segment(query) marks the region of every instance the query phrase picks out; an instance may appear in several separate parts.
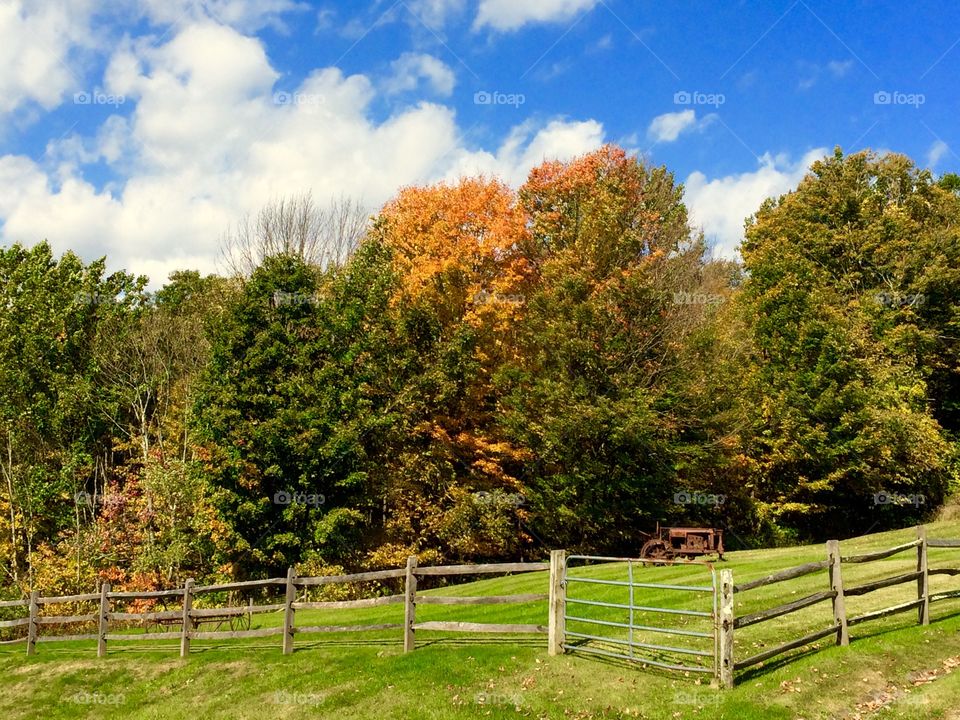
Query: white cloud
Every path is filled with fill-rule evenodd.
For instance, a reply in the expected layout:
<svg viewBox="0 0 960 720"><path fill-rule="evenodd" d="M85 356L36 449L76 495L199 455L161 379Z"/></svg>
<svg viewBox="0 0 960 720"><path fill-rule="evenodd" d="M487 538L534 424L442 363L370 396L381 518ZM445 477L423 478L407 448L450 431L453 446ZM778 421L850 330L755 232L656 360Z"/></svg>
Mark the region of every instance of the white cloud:
<svg viewBox="0 0 960 720"><path fill-rule="evenodd" d="M0 194L0 214L7 216L30 197L43 194L47 185L47 178L28 157L7 155L0 158L0 186L4 187L4 192Z"/></svg>
<svg viewBox="0 0 960 720"><path fill-rule="evenodd" d="M137 103L131 120L133 139L140 152L140 160L152 167L172 168L201 164L210 171L226 170L235 155L247 151L251 133L264 121L264 97L270 97L272 86L278 75L272 68L259 41L243 36L224 26L206 24L188 26L164 46L124 47L113 56L105 75L107 89Z"/></svg>
<svg viewBox="0 0 960 720"><path fill-rule="evenodd" d="M647 131L648 137L656 142L673 142L684 132L705 127L713 120L714 115L708 115L698 123L694 109L690 109L681 111L659 115L652 120Z"/></svg>
<svg viewBox="0 0 960 720"><path fill-rule="evenodd" d="M384 88L387 93L392 94L417 90L421 80L426 80L436 94L447 96L452 94L457 79L452 69L441 60L429 54L406 52L391 63L392 74L385 83Z"/></svg>
<svg viewBox="0 0 960 720"><path fill-rule="evenodd" d="M944 141L937 139L927 151L926 163L929 168L935 168L936 166L945 154L950 151L949 147Z"/></svg>
<svg viewBox="0 0 960 720"><path fill-rule="evenodd" d="M6 0L0 3L0 114L8 113L31 101L49 110L59 105L68 91L78 92L85 89L74 59L74 52L79 48L91 48L94 42L90 28L90 20L93 9L91 0L72 0L68 2L47 3L18 0Z"/></svg>
<svg viewBox="0 0 960 720"><path fill-rule="evenodd" d="M0 213L4 217L3 237L6 242L21 239L30 244L46 238L60 250L72 249L88 257L94 257L103 253L101 239L115 234L115 229L110 226L119 204L107 195L99 194L88 184L74 177L68 177L53 192L53 181L31 159L10 155L0 158L0 180L5 188L16 188L12 194L5 193L0 205ZM66 229L69 235L69 244L58 244L57 239Z"/></svg>
<svg viewBox="0 0 960 720"><path fill-rule="evenodd" d="M174 25L181 26L185 23L193 23L211 21L248 32L255 31L270 26L280 30L286 29L280 16L293 11L303 11L311 8L308 4L291 0L204 0L200 2L196 0L133 0L142 14L158 25Z"/></svg>
<svg viewBox="0 0 960 720"><path fill-rule="evenodd" d="M246 37L230 28L205 23L189 25L158 48L134 40L117 49L104 76L106 90L127 96L124 115L113 115L91 136L70 136L52 143L41 162L20 156L0 156L0 232L0 242L32 244L46 237L58 252L72 248L87 259L107 255L110 267L148 274L156 287L171 270L185 268L214 271L221 235L232 222L276 197L311 189L319 201L343 194L357 199L373 212L403 185L431 182L460 173L494 172L514 183L522 182L529 168L547 157L568 158L601 145L604 131L598 122L553 121L543 125L529 122L513 129L499 147L479 150L466 145L452 108L425 102L398 110L384 119L373 119L374 84L364 75L345 76L336 68L317 69L287 95L277 94L277 75L258 40ZM124 181L98 188L82 175L87 163L105 161Z"/></svg>
<svg viewBox="0 0 960 720"><path fill-rule="evenodd" d="M474 24L475 30L487 27L500 31L514 31L529 23L560 22L571 20L580 13L591 10L598 4L600 0L481 0Z"/></svg>
<svg viewBox="0 0 960 720"><path fill-rule="evenodd" d="M530 169L546 160L569 159L599 148L604 142L603 126L598 121L568 122L556 120L539 129L529 121L513 128L506 139L495 152L459 150L446 174L446 179L452 179L464 175L470 176L477 175L497 176L516 188L524 182Z"/></svg>
<svg viewBox="0 0 960 720"><path fill-rule="evenodd" d="M709 179L701 172L697 171L690 174L685 183L685 198L693 225L702 227L708 240L713 243L715 253L722 257L735 257L739 246L743 239L745 219L755 213L763 201L769 197L776 197L793 189L805 175L810 165L827 154L827 148L818 148L807 152L797 163L790 163L786 157L766 154L760 159L760 166L756 171Z"/></svg>
<svg viewBox="0 0 960 720"><path fill-rule="evenodd" d="M405 0L406 8L419 20L432 29L441 28L447 23L450 16L460 14L466 5L465 0Z"/></svg>

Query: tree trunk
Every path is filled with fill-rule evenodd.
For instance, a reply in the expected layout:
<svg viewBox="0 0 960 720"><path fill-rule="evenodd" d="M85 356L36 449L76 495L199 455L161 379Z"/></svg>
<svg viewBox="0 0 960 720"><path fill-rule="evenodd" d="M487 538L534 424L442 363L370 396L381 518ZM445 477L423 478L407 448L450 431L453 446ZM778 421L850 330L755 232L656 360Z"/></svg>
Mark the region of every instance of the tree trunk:
<svg viewBox="0 0 960 720"><path fill-rule="evenodd" d="M7 456L5 464L3 466L3 471L7 485L10 507L11 564L13 584L17 584L19 578L18 571L18 560L16 534L16 518L13 476L12 449L12 433L8 427L7 437Z"/></svg>

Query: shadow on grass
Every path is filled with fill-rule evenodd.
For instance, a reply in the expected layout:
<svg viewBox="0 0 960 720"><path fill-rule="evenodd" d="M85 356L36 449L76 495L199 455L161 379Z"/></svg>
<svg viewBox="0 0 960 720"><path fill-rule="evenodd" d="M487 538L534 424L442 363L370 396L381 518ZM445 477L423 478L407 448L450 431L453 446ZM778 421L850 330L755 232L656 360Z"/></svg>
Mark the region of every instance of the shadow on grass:
<svg viewBox="0 0 960 720"><path fill-rule="evenodd" d="M821 645L822 640L816 643L789 651L782 655L736 673L736 682L748 681L791 664L796 661L828 649L838 647L832 641ZM889 625L871 632L856 632L863 626L858 625L850 629L850 642L849 651L855 652L857 643L862 641L879 638L913 628L919 627L916 622L907 621L894 625ZM957 613L939 618L932 618L928 628L935 628L938 622L952 619ZM908 615L909 611L903 614Z"/></svg>
<svg viewBox="0 0 960 720"><path fill-rule="evenodd" d="M515 636L500 637L495 635L487 637L444 637L424 639L417 638L416 648L425 648L433 645L459 647L480 646L489 646L493 645L523 647L547 650L546 639L533 637L529 638L519 638Z"/></svg>
<svg viewBox="0 0 960 720"><path fill-rule="evenodd" d="M645 657L638 655L632 659L625 657L614 657L607 655L601 655L590 652L591 648L596 649L622 653L625 648L618 646L611 648L604 646L595 647L590 640L582 640L575 643L567 643L572 650L567 651L566 656L628 670L637 671L667 679L675 679L680 678L694 680L698 677L711 681L713 674L712 668L705 668L702 672L698 671L688 672L668 669L647 663L644 659L671 664L683 664L671 656Z"/></svg>
<svg viewBox="0 0 960 720"><path fill-rule="evenodd" d="M825 648L811 646L789 651L775 658L735 673L735 683L739 684L764 675L791 664L796 661L818 653Z"/></svg>
<svg viewBox="0 0 960 720"><path fill-rule="evenodd" d="M579 654L574 653L568 656L581 660L587 660L592 663L596 663L624 670L630 670L636 672L642 672L646 675L650 675L667 680L688 680L692 686L698 676L703 679L712 681L712 675L708 673L695 673L685 674L681 672L644 664L641 660L630 660L614 658L603 656Z"/></svg>
<svg viewBox="0 0 960 720"><path fill-rule="evenodd" d="M416 649L424 649L430 647L470 647L487 646L518 647L547 650L544 638L519 638L512 636L468 637L453 637L417 638ZM346 637L324 637L306 641L297 641L294 646L295 652L314 649L354 647L374 647L403 648L403 642L401 637L370 637L366 638ZM280 643L219 642L211 643L195 640L191 643L190 656L214 652L270 652L280 655L282 650ZM172 658L179 658L179 640L170 640L154 643L139 642L120 645L112 643L108 648L106 657L161 653ZM67 656L96 658L96 644L92 643L87 647L46 647L39 649L35 658L40 660L45 656ZM17 650L0 648L0 658L26 657L23 648Z"/></svg>

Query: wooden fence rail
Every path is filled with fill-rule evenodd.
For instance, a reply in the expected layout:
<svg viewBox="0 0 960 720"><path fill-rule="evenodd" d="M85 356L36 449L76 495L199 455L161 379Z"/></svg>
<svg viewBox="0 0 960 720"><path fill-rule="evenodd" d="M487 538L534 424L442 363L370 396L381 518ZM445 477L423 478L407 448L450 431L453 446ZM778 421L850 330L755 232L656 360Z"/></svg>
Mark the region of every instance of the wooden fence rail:
<svg viewBox="0 0 960 720"><path fill-rule="evenodd" d="M804 576L825 568L830 565L830 560L824 560L810 563L782 570L778 572L759 579L735 586L735 591L740 592Z"/></svg>
<svg viewBox="0 0 960 720"><path fill-rule="evenodd" d="M416 557L410 557L406 568L392 569L332 576L300 577L290 568L286 577L197 586L190 578L179 588L147 591L113 591L106 581L97 593L42 597L34 590L27 599L0 601L0 608L26 608L29 616L0 621L0 628L27 627L26 636L9 642L25 642L28 655L34 655L36 643L75 640L96 640L98 657L106 655L108 641L179 640L181 657L189 656L192 640L259 638L281 635L283 654L293 653L295 634L403 630L405 651L413 651L415 630L490 633L548 633L548 627L535 624L502 624L467 622L416 622L415 608L418 603L437 605L474 605L543 602L549 599L548 592L483 597L425 595L417 593L417 578L428 577L537 572L550 571L551 563L500 563L417 567ZM343 610L385 606L404 604L404 622L357 625L295 626L297 610ZM404 594L343 601L297 601L297 589L329 585L376 581L405 578ZM284 602L267 604L226 607L194 608L194 598L204 593L247 591L269 587L284 588ZM206 622L224 623L266 612L283 612L281 626L252 629L203 631L199 627ZM113 601L172 599L180 605L180 609L145 612L122 612L111 608ZM41 607L68 603L98 603L97 611L70 615L40 615ZM131 622L170 627L167 631L144 633L111 632L111 624ZM91 623L97 631L83 634L42 634L41 627Z"/></svg>

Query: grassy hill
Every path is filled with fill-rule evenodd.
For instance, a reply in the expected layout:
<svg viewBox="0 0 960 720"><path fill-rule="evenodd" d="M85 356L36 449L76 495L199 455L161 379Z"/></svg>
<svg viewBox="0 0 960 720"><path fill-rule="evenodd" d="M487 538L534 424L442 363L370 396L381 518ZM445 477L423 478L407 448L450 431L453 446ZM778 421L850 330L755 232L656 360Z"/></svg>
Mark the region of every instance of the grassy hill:
<svg viewBox="0 0 960 720"><path fill-rule="evenodd" d="M404 656L399 631L298 636L294 655L282 656L278 637L243 641L193 641L191 657L181 661L176 642L110 643L108 658L96 659L92 642L40 644L35 657L26 659L22 645L0 648L0 718L341 718L735 718L740 719L959 718L960 668L960 599L931 605L932 625L917 627L915 611L852 627L850 648L834 647L830 639L738 675L736 689L725 692L709 687L709 675L669 673L587 655L547 656L545 636L482 636L418 631L416 652ZM738 631L736 653L741 658L831 623L828 602L785 617ZM522 605L452 606L419 605L418 620L547 623L545 602ZM733 569L738 583L793 565L824 558L823 545L731 553L720 567ZM768 607L826 588L826 571L737 596L737 615ZM430 591L444 596L545 592L546 573L530 573ZM300 611L297 625L401 622L402 605L348 611ZM914 569L915 554L908 552L873 564L843 566L846 586ZM709 584L709 572L700 566L634 567L635 580L676 584ZM916 597L911 583L847 600L850 616ZM634 603L692 609L709 608L709 596L676 595L648 589L635 591ZM914 538L910 529L843 541L844 555L882 549ZM625 587L573 583L569 596L625 602ZM696 617L637 615L636 622L703 630L710 623ZM625 565L576 568L574 576L598 579L623 579ZM960 566L959 550L930 550L930 567ZM931 524L930 536L960 538L960 520ZM577 615L622 622L615 610L577 605ZM931 577L931 592L960 587L960 578ZM637 633L636 641L680 645L678 637ZM254 627L280 624L279 614L254 616ZM690 636L689 647L708 647L710 642ZM677 660L679 656L649 651L646 656Z"/></svg>

